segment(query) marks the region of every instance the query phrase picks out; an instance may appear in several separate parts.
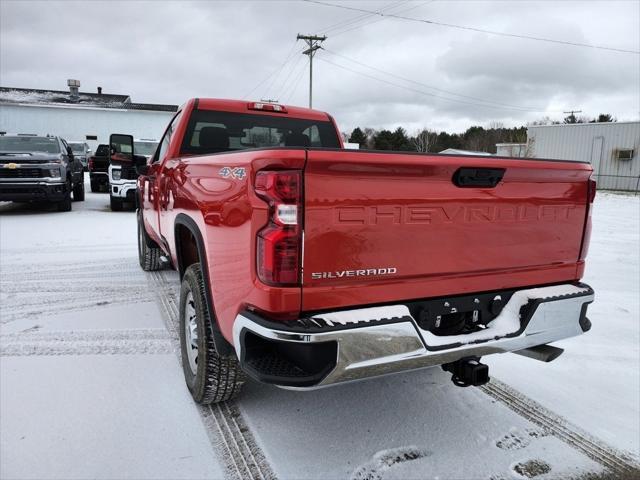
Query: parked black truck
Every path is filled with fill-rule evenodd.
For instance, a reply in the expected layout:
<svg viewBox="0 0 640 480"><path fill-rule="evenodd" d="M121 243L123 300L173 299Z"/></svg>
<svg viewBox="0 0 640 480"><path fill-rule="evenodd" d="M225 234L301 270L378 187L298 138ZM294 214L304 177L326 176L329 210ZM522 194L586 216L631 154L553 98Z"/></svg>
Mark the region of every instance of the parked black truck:
<svg viewBox="0 0 640 480"><path fill-rule="evenodd" d="M88 164L88 168L90 179L91 192L97 192L102 189L107 190L109 183L108 171L109 167L109 146L106 144L100 144L93 155L89 157Z"/></svg>
<svg viewBox="0 0 640 480"><path fill-rule="evenodd" d="M56 203L59 211L70 211L72 198L76 201L84 201L84 175L82 163L75 158L70 147L64 139L54 136L20 135L1 135L0 140L0 201Z"/></svg>

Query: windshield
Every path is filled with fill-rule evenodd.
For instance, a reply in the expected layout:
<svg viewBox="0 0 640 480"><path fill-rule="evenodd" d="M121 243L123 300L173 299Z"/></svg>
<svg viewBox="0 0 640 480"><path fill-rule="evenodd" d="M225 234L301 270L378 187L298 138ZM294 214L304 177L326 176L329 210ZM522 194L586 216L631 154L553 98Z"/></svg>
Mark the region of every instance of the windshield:
<svg viewBox="0 0 640 480"><path fill-rule="evenodd" d="M0 151L9 152L42 152L55 154L60 153L59 143L55 137L18 136L17 136L0 136Z"/></svg>
<svg viewBox="0 0 640 480"><path fill-rule="evenodd" d="M84 153L84 144L82 143L69 143L69 145L74 153Z"/></svg>
<svg viewBox="0 0 640 480"><path fill-rule="evenodd" d="M136 155L140 155L149 156L153 155L156 149L158 142L136 141L134 143L134 151Z"/></svg>
<svg viewBox="0 0 640 480"><path fill-rule="evenodd" d="M104 156L104 157L108 156L109 152L109 146L105 144L100 144L97 148L95 154L95 156Z"/></svg>
<svg viewBox="0 0 640 480"><path fill-rule="evenodd" d="M261 115L203 110L195 110L191 116L184 139L182 147L182 153L204 154L253 148L278 147L319 147L340 148L339 140L335 129L332 123L328 121L293 118L283 116Z"/></svg>

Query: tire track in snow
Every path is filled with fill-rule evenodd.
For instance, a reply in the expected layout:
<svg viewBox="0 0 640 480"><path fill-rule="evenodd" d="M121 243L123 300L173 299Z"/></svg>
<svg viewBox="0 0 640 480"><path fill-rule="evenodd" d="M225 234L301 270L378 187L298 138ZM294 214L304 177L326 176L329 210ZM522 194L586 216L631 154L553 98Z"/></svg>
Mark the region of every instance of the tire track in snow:
<svg viewBox="0 0 640 480"><path fill-rule="evenodd" d="M200 406L199 410L214 450L220 455L229 479L238 480L248 479L277 480L276 476L255 439L235 402L231 401L205 406ZM165 317L165 323L179 360L181 362L178 328L179 322L178 296L172 286L166 279L162 272L151 272L149 276Z"/></svg>
<svg viewBox="0 0 640 480"><path fill-rule="evenodd" d="M0 278L0 299L2 306L0 313L0 324L6 324L16 320L44 315L54 315L62 311L66 312L84 310L106 305L123 305L154 300L153 293L149 291L146 277L137 269L131 265L131 261L125 259L112 262L106 261L83 262L82 264L71 264L60 262L41 267L37 264L29 265L7 265L3 263Z"/></svg>
<svg viewBox="0 0 640 480"><path fill-rule="evenodd" d="M640 466L633 458L595 438L581 429L511 387L492 377L490 382L480 387L483 392L502 403L522 417L537 425L571 447L604 466L617 478L640 478Z"/></svg>
<svg viewBox="0 0 640 480"><path fill-rule="evenodd" d="M139 329L135 330L114 330L43 332L16 333L0 335L0 356L36 356L59 355L89 355L112 354L162 354L173 353L173 347L165 329Z"/></svg>

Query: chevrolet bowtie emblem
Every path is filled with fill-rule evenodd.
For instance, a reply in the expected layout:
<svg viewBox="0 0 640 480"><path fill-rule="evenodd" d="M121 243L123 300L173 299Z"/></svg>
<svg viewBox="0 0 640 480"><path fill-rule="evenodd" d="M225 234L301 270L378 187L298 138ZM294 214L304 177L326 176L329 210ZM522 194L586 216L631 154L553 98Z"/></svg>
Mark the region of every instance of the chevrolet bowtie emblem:
<svg viewBox="0 0 640 480"><path fill-rule="evenodd" d="M15 163L9 163L5 165L5 168L11 169L15 169L19 166Z"/></svg>

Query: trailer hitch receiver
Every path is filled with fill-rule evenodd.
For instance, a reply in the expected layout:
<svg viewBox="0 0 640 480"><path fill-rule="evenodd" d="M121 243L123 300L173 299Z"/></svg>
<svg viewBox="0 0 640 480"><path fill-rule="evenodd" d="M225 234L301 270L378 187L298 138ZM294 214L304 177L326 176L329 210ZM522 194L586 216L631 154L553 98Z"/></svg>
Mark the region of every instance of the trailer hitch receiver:
<svg viewBox="0 0 640 480"><path fill-rule="evenodd" d="M452 378L451 379L454 385L462 387L473 386L480 386L486 384L489 380L489 369L487 365L480 362L480 357L467 357L454 362L448 363L442 365L443 370L452 373Z"/></svg>

